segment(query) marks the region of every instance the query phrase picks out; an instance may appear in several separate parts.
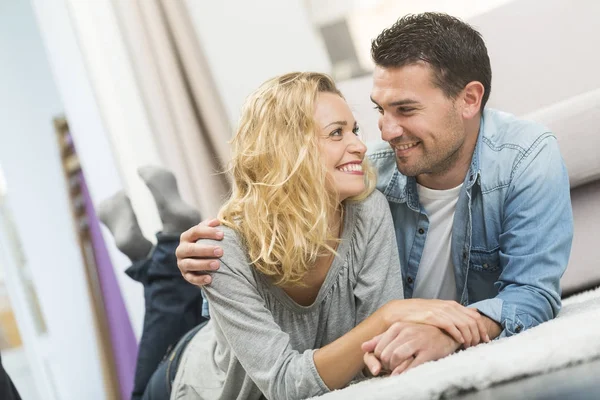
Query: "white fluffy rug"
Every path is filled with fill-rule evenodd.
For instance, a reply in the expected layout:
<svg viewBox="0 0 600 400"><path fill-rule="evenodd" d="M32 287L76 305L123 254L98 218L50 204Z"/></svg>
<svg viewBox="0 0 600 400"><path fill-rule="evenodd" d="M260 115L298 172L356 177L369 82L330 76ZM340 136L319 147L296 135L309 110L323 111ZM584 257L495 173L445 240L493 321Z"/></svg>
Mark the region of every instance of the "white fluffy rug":
<svg viewBox="0 0 600 400"><path fill-rule="evenodd" d="M426 363L395 377L371 379L318 397L319 400L374 399L396 400L407 399L413 400L438 399L442 396L456 393L460 390L485 388L497 383L519 377L534 375L600 357L600 288L570 298L564 301L562 310L557 318L513 337L492 341L449 356L438 361Z"/></svg>

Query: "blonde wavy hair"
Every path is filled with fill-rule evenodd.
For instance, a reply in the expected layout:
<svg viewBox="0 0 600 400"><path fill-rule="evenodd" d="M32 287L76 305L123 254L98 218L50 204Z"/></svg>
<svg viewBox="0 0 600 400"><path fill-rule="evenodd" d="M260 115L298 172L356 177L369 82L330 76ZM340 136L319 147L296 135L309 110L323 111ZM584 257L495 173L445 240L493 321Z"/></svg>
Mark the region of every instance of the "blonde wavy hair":
<svg viewBox="0 0 600 400"><path fill-rule="evenodd" d="M219 213L219 218L223 224L237 231L241 236L252 263L261 273L273 278L276 285L303 285L302 280L315 263L318 256L336 252L328 243L338 240L337 232L332 232L329 226L330 216L340 204L321 156L319 141L319 128L314 120L315 104L319 93L326 92L333 93L343 97L331 78L324 74L308 72L304 73L295 72L273 78L264 83L246 100L237 131L232 141L232 158L229 169L234 181L231 196ZM366 187L364 192L346 201L359 201L367 197L375 188L375 171L364 159L363 164Z"/></svg>

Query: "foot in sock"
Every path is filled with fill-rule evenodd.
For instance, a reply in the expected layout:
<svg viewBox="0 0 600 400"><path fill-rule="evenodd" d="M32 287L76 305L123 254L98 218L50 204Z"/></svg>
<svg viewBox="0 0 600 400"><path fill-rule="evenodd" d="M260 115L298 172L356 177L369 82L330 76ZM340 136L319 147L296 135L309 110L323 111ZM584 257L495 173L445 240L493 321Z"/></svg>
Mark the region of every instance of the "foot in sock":
<svg viewBox="0 0 600 400"><path fill-rule="evenodd" d="M138 173L150 190L154 198L163 226L163 233L172 234L179 234L200 222L200 215L198 211L183 201L179 193L175 176L169 171L160 167L150 166L146 166L138 168Z"/></svg>
<svg viewBox="0 0 600 400"><path fill-rule="evenodd" d="M114 238L117 248L129 258L133 262L146 258L149 254L152 248L152 243L143 236L133 209L130 200L123 191L120 191L109 198L102 201L98 208L98 215L103 224L110 230Z"/></svg>

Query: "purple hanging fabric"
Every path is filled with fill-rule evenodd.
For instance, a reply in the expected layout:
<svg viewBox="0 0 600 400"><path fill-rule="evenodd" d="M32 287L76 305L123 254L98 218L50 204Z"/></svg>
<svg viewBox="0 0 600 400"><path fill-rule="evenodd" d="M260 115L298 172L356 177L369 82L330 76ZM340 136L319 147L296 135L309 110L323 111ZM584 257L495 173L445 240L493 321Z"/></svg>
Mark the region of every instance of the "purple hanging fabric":
<svg viewBox="0 0 600 400"><path fill-rule="evenodd" d="M125 400L130 398L133 387L133 381L137 356L137 344L130 320L124 302L102 234L100 225L83 175L80 171L80 178L81 191L85 206L97 269L98 278L109 329L112 348L118 376L121 399Z"/></svg>

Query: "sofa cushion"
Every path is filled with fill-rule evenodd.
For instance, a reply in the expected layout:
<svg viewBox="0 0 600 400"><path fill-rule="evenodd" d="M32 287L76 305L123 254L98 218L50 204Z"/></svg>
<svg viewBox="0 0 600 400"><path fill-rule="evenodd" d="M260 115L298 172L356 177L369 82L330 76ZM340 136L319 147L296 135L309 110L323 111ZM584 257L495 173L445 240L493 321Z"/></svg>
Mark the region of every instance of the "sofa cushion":
<svg viewBox="0 0 600 400"><path fill-rule="evenodd" d="M600 180L577 188L571 191L574 221L574 235L571 255L567 269L561 281L561 285L563 289L563 295L567 295L596 286L600 284L600 261L595 252L599 244L600 232Z"/></svg>
<svg viewBox="0 0 600 400"><path fill-rule="evenodd" d="M600 178L600 88L560 102L530 114L524 117L541 123L548 127L557 137L559 145L569 174L571 189Z"/></svg>

